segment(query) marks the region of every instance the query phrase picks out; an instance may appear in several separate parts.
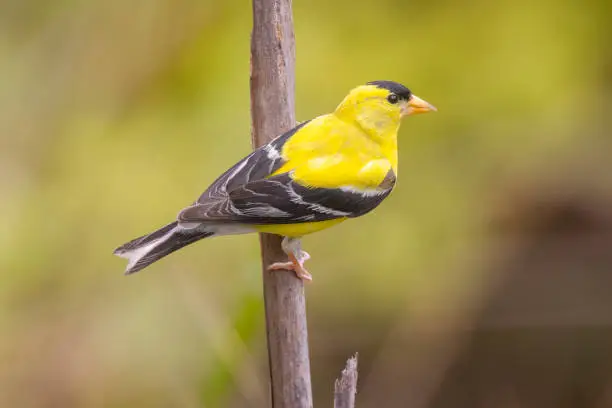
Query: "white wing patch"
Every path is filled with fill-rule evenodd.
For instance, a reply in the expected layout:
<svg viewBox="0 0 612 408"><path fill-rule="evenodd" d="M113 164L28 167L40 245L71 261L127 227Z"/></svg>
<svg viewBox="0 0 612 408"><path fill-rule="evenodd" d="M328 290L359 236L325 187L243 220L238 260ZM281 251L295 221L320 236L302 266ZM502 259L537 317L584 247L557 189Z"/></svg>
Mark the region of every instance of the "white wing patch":
<svg viewBox="0 0 612 408"><path fill-rule="evenodd" d="M350 186L340 186L340 190L347 192L361 195L365 197L374 197L383 195L388 193L388 190L384 189L376 188L365 189L361 189L357 187L348 185Z"/></svg>
<svg viewBox="0 0 612 408"><path fill-rule="evenodd" d="M229 176L228 176L226 181L222 187L224 189L225 189L229 181L230 181L246 166L253 154L251 154L235 168Z"/></svg>
<svg viewBox="0 0 612 408"><path fill-rule="evenodd" d="M347 217L351 213L332 209L318 204L305 201L302 196L295 192L290 184L284 187L286 191L289 195L290 201L294 203L299 205L304 206L311 211L319 213L332 215L338 217Z"/></svg>
<svg viewBox="0 0 612 408"><path fill-rule="evenodd" d="M250 208L245 208L240 211L237 210L237 213L241 215L253 216L266 217L289 217L292 215L289 213L281 210L275 207L264 205L260 205L258 206L254 206Z"/></svg>
<svg viewBox="0 0 612 408"><path fill-rule="evenodd" d="M267 154L267 158L270 160L276 160L282 158L281 154L280 153L272 144L269 144L264 146L264 150L265 150Z"/></svg>

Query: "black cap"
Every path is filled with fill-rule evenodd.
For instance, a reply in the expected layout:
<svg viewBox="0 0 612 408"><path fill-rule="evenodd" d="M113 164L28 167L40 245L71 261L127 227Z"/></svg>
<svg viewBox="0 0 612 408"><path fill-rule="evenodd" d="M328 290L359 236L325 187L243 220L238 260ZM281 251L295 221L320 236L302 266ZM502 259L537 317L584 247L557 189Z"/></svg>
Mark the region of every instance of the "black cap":
<svg viewBox="0 0 612 408"><path fill-rule="evenodd" d="M386 81L380 80L382 81L372 81L367 83L367 85L373 85L379 88L385 89L390 91L397 95L402 99L408 100L411 96L411 91L403 85L399 83L391 81Z"/></svg>

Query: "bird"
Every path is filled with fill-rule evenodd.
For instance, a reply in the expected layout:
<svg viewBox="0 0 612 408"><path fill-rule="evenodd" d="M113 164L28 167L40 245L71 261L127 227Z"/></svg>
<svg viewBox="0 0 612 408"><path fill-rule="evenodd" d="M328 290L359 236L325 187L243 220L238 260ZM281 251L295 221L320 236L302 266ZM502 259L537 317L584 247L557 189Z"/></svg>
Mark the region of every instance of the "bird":
<svg viewBox="0 0 612 408"><path fill-rule="evenodd" d="M379 206L395 187L398 169L398 147L397 136L402 117L436 111L435 107L412 93L408 88L398 82L382 80L369 82L352 89L333 112L303 122L250 153L218 177L193 204L180 211L176 220L151 233L132 240L115 249L114 254L127 259L126 275L135 273L175 251L201 239L224 235L252 233L269 233L283 236L281 246L289 261L271 264L267 269L292 271L303 281L312 281L312 276L303 265L311 256L302 249L301 240L303 236L334 226L348 219L363 216Z"/></svg>

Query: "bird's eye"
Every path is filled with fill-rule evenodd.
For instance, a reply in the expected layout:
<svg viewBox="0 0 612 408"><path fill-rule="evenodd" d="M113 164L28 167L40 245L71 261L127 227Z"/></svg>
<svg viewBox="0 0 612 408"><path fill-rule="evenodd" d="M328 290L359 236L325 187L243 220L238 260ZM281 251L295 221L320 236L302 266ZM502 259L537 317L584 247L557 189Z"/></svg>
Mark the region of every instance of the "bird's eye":
<svg viewBox="0 0 612 408"><path fill-rule="evenodd" d="M387 98L388 102L392 104L396 104L399 100L399 98L397 94L391 93Z"/></svg>

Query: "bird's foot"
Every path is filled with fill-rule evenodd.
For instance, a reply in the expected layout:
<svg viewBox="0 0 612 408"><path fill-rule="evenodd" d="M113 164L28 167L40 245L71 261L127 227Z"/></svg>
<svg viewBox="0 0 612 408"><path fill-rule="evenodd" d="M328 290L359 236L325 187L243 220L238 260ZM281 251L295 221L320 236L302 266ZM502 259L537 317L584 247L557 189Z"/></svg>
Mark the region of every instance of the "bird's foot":
<svg viewBox="0 0 612 408"><path fill-rule="evenodd" d="M290 262L278 262L271 265L268 268L269 271L276 271L280 270L293 271L296 275L299 278L303 281L312 281L312 276L303 266L304 262L310 258L310 255L304 251L300 251L298 259L293 253L288 254Z"/></svg>

